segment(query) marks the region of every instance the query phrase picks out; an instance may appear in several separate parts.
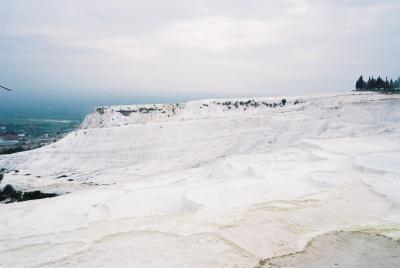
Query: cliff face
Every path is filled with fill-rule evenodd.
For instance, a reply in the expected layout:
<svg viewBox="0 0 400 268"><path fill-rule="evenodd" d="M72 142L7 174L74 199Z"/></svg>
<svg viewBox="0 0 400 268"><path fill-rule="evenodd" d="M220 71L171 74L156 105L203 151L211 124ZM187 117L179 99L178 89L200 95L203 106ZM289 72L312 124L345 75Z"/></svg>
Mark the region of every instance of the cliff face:
<svg viewBox="0 0 400 268"><path fill-rule="evenodd" d="M81 126L82 129L91 128L100 128L133 124L156 122L167 122L181 120L192 120L196 119L218 117L240 115L246 115L270 112L277 110L281 111L286 110L293 109L296 105L300 106L305 101L300 98L293 99L281 98L252 98L248 99L204 100L198 101L194 101L186 103L166 104L134 105L98 107L95 112L87 116Z"/></svg>
<svg viewBox="0 0 400 268"><path fill-rule="evenodd" d="M10 184L20 191L39 191L62 194L54 198L0 206L0 240L4 242L0 251L0 266L9 267L43 266L56 267L102 266L141 267L148 265L156 267L252 267L263 264L262 259L288 254L304 249L308 241L319 235L338 230L355 231L365 230L395 238L399 237L400 175L400 99L399 95L361 94L345 94L292 97L216 100L204 100L178 104L119 106L101 107L86 117L80 128L54 144L36 150L0 157L0 167L8 168L1 185ZM333 236L315 240L323 244L347 241L347 235L337 237ZM361 241L370 241L370 237L360 237ZM14 256L24 256L24 263ZM390 241L381 243L386 247Z"/></svg>
<svg viewBox="0 0 400 268"><path fill-rule="evenodd" d="M364 118L358 118L356 109L360 105L372 104L382 102L390 105L390 101L397 99L396 95L384 95L369 93L351 93L353 94L324 95L289 97L263 98L231 99L205 100L186 102L188 103L164 104L132 105L110 106L98 107L93 113L88 115L81 125L81 129L96 128L103 128L136 124L163 122L186 121L190 120L207 119L251 117L267 117L271 115L298 111L309 112L319 112L321 117L331 114L333 109L340 109L336 112L343 113L342 108L355 110L354 117L351 118L352 114L344 114L356 123ZM380 112L374 115L373 111L365 113L375 116L379 116Z"/></svg>

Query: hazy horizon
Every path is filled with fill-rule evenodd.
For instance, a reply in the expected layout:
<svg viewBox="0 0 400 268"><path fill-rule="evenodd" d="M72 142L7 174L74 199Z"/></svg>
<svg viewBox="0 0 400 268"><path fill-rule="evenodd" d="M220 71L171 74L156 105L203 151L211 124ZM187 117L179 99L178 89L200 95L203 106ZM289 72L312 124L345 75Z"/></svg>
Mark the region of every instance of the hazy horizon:
<svg viewBox="0 0 400 268"><path fill-rule="evenodd" d="M0 103L0 119L5 117L20 118L44 118L67 119L82 120L84 116L93 111L97 106L120 105L160 103L170 103L185 102L193 100L216 98L235 98L258 97L269 97L289 95L296 95L294 94L271 94L267 95L237 94L209 94L185 96L180 96L174 95L164 96L144 95L140 96L132 94L118 95L109 96L105 95L95 96L46 95L30 96L25 96L23 92L14 91L10 92L1 92ZM311 92L310 90L309 94L316 93L327 93L324 91L319 91ZM340 92L342 91L330 91L333 92ZM342 92L348 92L348 90Z"/></svg>

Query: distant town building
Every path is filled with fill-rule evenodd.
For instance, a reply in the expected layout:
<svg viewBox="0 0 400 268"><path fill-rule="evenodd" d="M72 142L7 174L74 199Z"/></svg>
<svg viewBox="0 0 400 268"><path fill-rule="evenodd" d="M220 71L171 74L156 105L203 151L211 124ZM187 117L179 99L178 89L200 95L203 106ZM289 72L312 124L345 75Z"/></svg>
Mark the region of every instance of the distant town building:
<svg viewBox="0 0 400 268"><path fill-rule="evenodd" d="M18 136L14 134L5 134L4 136L3 134L1 138L5 140L18 140Z"/></svg>

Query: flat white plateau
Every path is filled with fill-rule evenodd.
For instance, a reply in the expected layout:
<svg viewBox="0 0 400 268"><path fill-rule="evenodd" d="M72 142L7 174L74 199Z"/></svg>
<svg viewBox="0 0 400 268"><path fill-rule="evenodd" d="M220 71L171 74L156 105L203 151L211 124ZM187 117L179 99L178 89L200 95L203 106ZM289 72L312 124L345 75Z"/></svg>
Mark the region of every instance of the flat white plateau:
<svg viewBox="0 0 400 268"><path fill-rule="evenodd" d="M400 237L400 96L351 93L345 94L235 100L205 100L176 105L121 106L100 108L87 117L80 128L56 143L36 150L0 157L0 166L9 169L1 185L11 184L21 190L38 190L61 193L59 197L19 203L0 205L0 267L251 267L267 265L263 260L300 251L315 237L337 231L343 231L379 234L395 240ZM350 241L349 236L332 239L331 235L318 244ZM337 258L352 258L348 263L353 263L360 256L342 253ZM287 261L306 267L306 257ZM371 246L365 252L379 253L379 249ZM391 267L393 261L388 257L386 266ZM373 241L361 236L357 241ZM392 246L383 241L385 247Z"/></svg>

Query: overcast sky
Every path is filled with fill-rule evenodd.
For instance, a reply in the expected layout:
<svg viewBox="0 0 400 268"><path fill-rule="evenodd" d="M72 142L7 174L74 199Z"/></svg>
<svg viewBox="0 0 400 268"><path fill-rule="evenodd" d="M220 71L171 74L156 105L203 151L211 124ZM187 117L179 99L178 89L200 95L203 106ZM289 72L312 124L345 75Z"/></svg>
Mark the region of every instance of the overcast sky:
<svg viewBox="0 0 400 268"><path fill-rule="evenodd" d="M356 78L362 73L366 75L385 75L396 77L400 74L400 0L196 0L141 0L0 0L0 83L28 96L33 92L37 95L76 96L141 96L148 99L156 96L188 98L222 96L262 96L286 94L304 94L312 92L347 91L353 88Z"/></svg>

